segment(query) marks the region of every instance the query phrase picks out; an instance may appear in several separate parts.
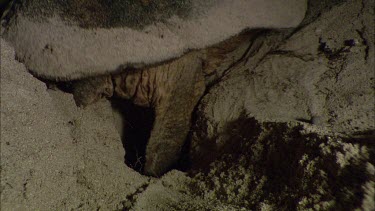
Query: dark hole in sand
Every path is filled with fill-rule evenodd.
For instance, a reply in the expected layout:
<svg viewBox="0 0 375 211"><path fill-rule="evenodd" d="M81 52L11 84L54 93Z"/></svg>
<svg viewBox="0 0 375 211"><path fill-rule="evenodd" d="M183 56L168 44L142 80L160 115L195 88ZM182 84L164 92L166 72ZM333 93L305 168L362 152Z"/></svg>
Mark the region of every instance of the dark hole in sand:
<svg viewBox="0 0 375 211"><path fill-rule="evenodd" d="M116 98L112 98L111 101L112 107L120 113L122 118L122 131L121 133L122 143L125 150L125 164L138 172L143 173L143 169L145 161L146 147L148 142L155 118L155 113L153 108L142 107L135 105L129 100L124 100Z"/></svg>

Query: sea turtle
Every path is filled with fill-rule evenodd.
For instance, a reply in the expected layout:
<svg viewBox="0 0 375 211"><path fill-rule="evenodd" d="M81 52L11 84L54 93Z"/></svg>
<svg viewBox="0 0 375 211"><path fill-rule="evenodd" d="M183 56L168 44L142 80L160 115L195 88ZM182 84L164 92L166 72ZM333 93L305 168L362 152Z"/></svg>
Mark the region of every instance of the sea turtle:
<svg viewBox="0 0 375 211"><path fill-rule="evenodd" d="M270 28L287 28L296 27L303 19L306 8L306 0L238 0L234 1L220 0L201 1L197 0L67 0L63 1L29 0L14 5L14 9L8 16L4 37L14 46L17 56L35 76L54 81L73 81L73 92L76 103L81 106L87 106L101 98L115 95L120 98L129 99L135 104L146 107L152 107L155 111L155 119L146 150L146 158L144 166L144 174L159 176L166 172L177 160L189 130L193 110L208 85L212 83L234 62L241 58L251 44L252 40L260 33L257 29Z"/></svg>

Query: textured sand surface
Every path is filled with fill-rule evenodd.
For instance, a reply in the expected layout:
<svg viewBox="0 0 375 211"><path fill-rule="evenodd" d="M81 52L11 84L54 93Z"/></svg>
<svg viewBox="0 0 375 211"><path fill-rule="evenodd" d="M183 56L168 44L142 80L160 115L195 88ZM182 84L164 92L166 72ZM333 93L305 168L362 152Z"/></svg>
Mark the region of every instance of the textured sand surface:
<svg viewBox="0 0 375 211"><path fill-rule="evenodd" d="M135 191L150 180L140 175L131 169L124 165L124 151L120 137L113 124L113 116L109 102L101 102L86 110L82 110L77 108L71 95L55 91L47 90L46 86L27 72L23 65L14 60L14 51L5 41L1 39L1 210L44 210L79 209L86 210L100 207L105 210L115 210L123 207L122 201Z"/></svg>

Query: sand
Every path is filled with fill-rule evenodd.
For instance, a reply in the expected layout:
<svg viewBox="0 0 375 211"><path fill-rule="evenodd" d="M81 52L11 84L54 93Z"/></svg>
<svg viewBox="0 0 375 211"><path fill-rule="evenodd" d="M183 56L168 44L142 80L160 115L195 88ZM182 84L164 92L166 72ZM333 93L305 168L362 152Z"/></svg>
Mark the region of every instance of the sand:
<svg viewBox="0 0 375 211"><path fill-rule="evenodd" d="M306 1L298 0L255 0L251 1L239 0L232 2L221 0L215 0L202 3L200 0L193 0L190 7L189 18L183 18L176 16L150 24L141 29L135 29L127 26L107 28L98 28L94 27L86 28L79 27L76 23L68 23L56 15L47 16L40 20L31 17L50 13L51 1L36 0L31 2L31 5L38 8L31 11L31 15L25 15L24 11L12 21L9 28L5 34L6 39L12 43L16 50L17 56L25 62L27 68L34 71L34 73L45 78L65 80L74 79L114 72L131 66L141 67L177 58L191 49L201 49L220 42L233 36L246 29L263 28L289 28L296 27L303 19L306 9ZM41 8L47 8L45 12L40 12ZM143 17L136 22L142 22Z"/></svg>

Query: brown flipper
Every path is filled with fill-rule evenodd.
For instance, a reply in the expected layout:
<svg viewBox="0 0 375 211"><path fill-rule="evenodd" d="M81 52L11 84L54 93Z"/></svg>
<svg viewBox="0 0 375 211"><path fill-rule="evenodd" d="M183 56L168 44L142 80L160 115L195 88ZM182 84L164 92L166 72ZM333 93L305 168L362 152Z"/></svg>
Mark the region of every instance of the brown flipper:
<svg viewBox="0 0 375 211"><path fill-rule="evenodd" d="M155 88L154 92L156 96L152 96L155 112L155 120L154 125L146 150L146 161L144 169L144 173L148 175L159 176L166 172L179 158L181 150L191 125L191 116L194 109L204 91L205 86L202 71L202 62L198 55L192 53L170 63L148 71L157 71L155 77L158 84Z"/></svg>

